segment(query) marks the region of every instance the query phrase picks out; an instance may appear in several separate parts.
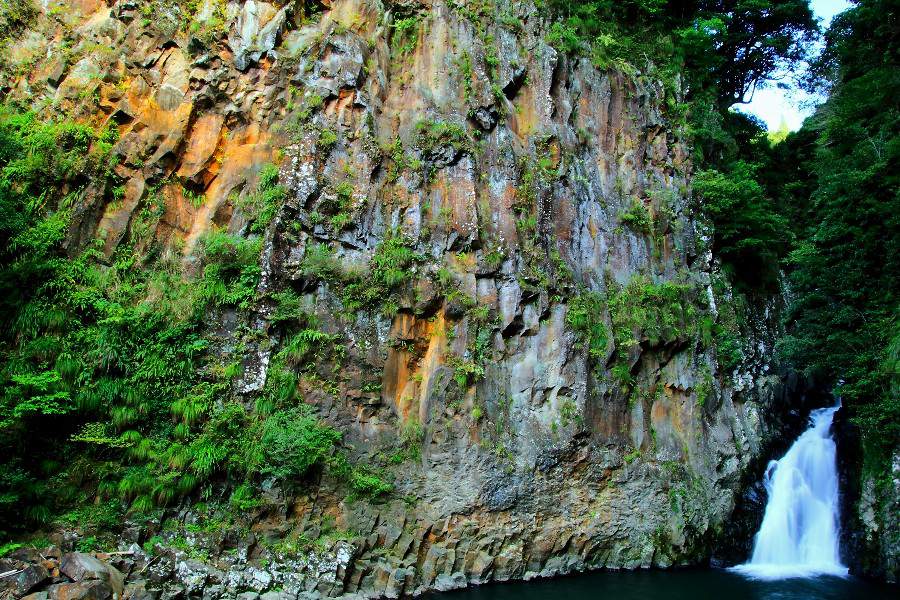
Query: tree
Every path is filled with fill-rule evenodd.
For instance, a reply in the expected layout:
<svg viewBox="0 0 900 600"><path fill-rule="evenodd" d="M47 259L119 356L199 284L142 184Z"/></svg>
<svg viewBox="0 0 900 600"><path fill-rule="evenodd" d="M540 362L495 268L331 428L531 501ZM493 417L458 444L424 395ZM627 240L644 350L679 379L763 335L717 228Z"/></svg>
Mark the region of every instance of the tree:
<svg viewBox="0 0 900 600"><path fill-rule="evenodd" d="M808 57L808 49L819 31L807 0L701 0L698 4L697 17L693 26L707 28L712 48L695 46L686 58L688 67L699 67L718 92L718 105L722 111L737 103L746 103L757 87L781 71L785 71Z"/></svg>
<svg viewBox="0 0 900 600"><path fill-rule="evenodd" d="M790 231L785 220L779 213L763 187L756 179L757 166L739 160L725 173L714 170L699 172L695 179L694 185L703 202L703 213L711 220L713 227L713 253L718 257L735 282L748 289L777 288L779 263L789 247Z"/></svg>
<svg viewBox="0 0 900 600"><path fill-rule="evenodd" d="M862 427L868 450L866 458L871 463L884 459L900 441L900 409L895 392L898 378L896 355L900 309L896 293L900 274L900 41L896 0L868 0L836 17L827 37L827 49L817 71L828 78L824 86L832 91L827 101L789 144L801 152L811 136L817 138L815 156L810 160L811 182L794 188L796 202L807 205L797 220L802 241L791 254L790 284L794 297L789 316L790 335L781 346L795 363L834 386ZM812 188L812 194L804 200L803 192Z"/></svg>
<svg viewBox="0 0 900 600"><path fill-rule="evenodd" d="M672 61L688 82L691 95L697 99L713 89L718 109L724 112L734 104L747 102L755 89L767 80L808 57L807 50L819 31L807 0L697 0L682 2L667 2L663 0L596 0L585 2L551 0L550 5L562 19L555 27L554 36L566 51L585 50L593 44L595 52L600 47L627 61L640 57L660 62Z"/></svg>

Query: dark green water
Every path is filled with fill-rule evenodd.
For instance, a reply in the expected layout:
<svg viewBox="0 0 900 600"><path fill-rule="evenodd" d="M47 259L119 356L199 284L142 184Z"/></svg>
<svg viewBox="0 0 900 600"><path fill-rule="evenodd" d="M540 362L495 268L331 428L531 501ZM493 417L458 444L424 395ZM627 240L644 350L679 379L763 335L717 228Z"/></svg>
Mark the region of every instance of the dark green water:
<svg viewBox="0 0 900 600"><path fill-rule="evenodd" d="M723 570L698 570L671 571L604 572L545 580L497 584L428 596L429 600L715 600L897 600L900 596L900 586L879 585L853 578L845 579L827 576L807 579L793 579L778 581L757 581Z"/></svg>

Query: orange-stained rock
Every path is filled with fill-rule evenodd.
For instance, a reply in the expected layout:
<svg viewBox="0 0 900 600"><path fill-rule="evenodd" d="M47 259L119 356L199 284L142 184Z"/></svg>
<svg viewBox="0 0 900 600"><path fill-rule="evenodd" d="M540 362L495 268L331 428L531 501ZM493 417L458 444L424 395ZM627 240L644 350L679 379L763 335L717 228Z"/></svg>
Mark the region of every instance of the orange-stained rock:
<svg viewBox="0 0 900 600"><path fill-rule="evenodd" d="M212 161L221 141L223 130L224 116L213 113L207 113L198 117L192 125L187 146L181 158L181 162L177 174L181 177L193 179L212 166L218 171L219 165ZM209 184L205 180L203 184Z"/></svg>
<svg viewBox="0 0 900 600"><path fill-rule="evenodd" d="M230 131L219 152L222 158L215 177L207 186L205 192L205 201L196 212L186 237L185 254L191 253L198 239L214 224L231 226L236 224L218 219L229 200L232 193L240 191L255 183L257 174L263 165L274 160L273 149L270 144L270 133L261 130L257 125L252 124L245 128Z"/></svg>
<svg viewBox="0 0 900 600"><path fill-rule="evenodd" d="M439 311L432 320L418 319L412 315L401 313L394 318L390 336L396 342L388 351L388 357L385 363L382 385L382 395L385 401L393 403L398 413L405 420L410 418L422 423L426 419L430 387L433 383L434 374L445 362L447 346L443 313Z"/></svg>

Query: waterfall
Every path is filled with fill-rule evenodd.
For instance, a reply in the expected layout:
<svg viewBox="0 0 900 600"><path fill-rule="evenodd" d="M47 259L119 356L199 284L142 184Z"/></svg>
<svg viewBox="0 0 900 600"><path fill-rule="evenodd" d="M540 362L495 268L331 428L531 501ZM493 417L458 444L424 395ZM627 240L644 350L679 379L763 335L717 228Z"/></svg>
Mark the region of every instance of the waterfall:
<svg viewBox="0 0 900 600"><path fill-rule="evenodd" d="M753 553L749 562L732 569L754 578L773 579L828 574L842 576L847 574L847 568L841 564L839 556L839 514L838 481L836 465L836 446L830 432L834 414L841 407L837 406L812 411L808 427L793 444L783 458L769 463L765 475L765 486L768 493L768 500L760 530L755 536Z"/></svg>

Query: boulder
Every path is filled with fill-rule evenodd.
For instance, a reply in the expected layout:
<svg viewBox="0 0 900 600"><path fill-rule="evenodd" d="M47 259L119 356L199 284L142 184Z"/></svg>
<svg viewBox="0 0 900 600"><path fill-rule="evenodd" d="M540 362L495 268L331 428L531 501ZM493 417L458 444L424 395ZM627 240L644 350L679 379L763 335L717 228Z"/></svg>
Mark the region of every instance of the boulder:
<svg viewBox="0 0 900 600"><path fill-rule="evenodd" d="M61 560L60 567L60 572L76 582L96 580L106 584L115 598L121 598L123 593L124 576L118 569L88 554L77 552L64 554Z"/></svg>
<svg viewBox="0 0 900 600"><path fill-rule="evenodd" d="M147 582L143 580L129 582L125 587L123 596L125 600L158 600L160 597L160 590L147 589Z"/></svg>
<svg viewBox="0 0 900 600"><path fill-rule="evenodd" d="M50 600L120 600L122 596L120 591L118 595L115 595L109 583L99 580L90 580L78 582L57 584L51 586L46 590Z"/></svg>
<svg viewBox="0 0 900 600"><path fill-rule="evenodd" d="M38 564L32 564L26 568L16 576L16 586L18 595L24 595L34 590L49 579L50 575L48 570L45 566Z"/></svg>

